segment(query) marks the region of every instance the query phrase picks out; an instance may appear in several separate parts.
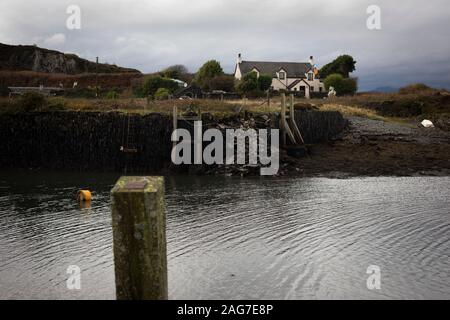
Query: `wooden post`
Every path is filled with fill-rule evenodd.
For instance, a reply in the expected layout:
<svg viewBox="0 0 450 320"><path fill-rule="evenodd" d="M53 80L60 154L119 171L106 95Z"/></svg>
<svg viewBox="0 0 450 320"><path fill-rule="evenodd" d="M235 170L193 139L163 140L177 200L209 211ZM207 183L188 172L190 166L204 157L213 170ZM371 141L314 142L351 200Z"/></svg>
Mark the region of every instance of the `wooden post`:
<svg viewBox="0 0 450 320"><path fill-rule="evenodd" d="M198 110L197 115L198 119L197 117L198 121L202 121L202 115L200 106L198 106L198 107L197 111Z"/></svg>
<svg viewBox="0 0 450 320"><path fill-rule="evenodd" d="M286 98L285 93L282 93L281 96L281 112L280 119L281 123L280 126L282 141L282 146L286 146Z"/></svg>
<svg viewBox="0 0 450 320"><path fill-rule="evenodd" d="M115 271L116 297L120 300L137 299L141 300L145 299L158 300L168 299L167 272L166 231L164 189L164 177L130 177L124 176L119 179L111 192L111 201Z"/></svg>
<svg viewBox="0 0 450 320"><path fill-rule="evenodd" d="M297 125L295 119L294 100L294 96L292 93L290 96L290 115L289 120L292 130L292 132L297 141L303 144L304 144L304 140Z"/></svg>
<svg viewBox="0 0 450 320"><path fill-rule="evenodd" d="M178 120L177 111L177 107L175 104L173 107L173 131L177 130ZM173 141L173 147L175 147L177 143L177 141Z"/></svg>

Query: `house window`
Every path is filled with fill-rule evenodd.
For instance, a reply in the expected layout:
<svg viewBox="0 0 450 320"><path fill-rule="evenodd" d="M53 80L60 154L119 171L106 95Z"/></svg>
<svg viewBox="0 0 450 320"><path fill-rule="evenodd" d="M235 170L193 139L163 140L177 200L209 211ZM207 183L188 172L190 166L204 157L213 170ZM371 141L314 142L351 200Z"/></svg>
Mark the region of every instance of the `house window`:
<svg viewBox="0 0 450 320"><path fill-rule="evenodd" d="M323 90L323 88L321 87L319 87L319 92L322 92Z"/></svg>
<svg viewBox="0 0 450 320"><path fill-rule="evenodd" d="M314 90L314 86L311 86L310 89L311 92L315 91Z"/></svg>
<svg viewBox="0 0 450 320"><path fill-rule="evenodd" d="M297 88L294 88L294 91L297 91Z"/></svg>
<svg viewBox="0 0 450 320"><path fill-rule="evenodd" d="M313 81L314 80L313 73L308 73L308 81Z"/></svg>
<svg viewBox="0 0 450 320"><path fill-rule="evenodd" d="M279 78L280 80L284 80L285 78L285 72L281 72L283 71L279 72Z"/></svg>
<svg viewBox="0 0 450 320"><path fill-rule="evenodd" d="M300 91L305 91L306 89L306 87L304 86L300 86Z"/></svg>

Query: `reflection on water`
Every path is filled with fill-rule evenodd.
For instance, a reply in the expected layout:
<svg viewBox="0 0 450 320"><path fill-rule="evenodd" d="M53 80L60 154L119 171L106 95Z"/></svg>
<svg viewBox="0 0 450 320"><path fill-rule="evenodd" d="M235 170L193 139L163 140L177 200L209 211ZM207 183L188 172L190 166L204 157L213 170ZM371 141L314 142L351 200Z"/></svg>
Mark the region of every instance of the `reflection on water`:
<svg viewBox="0 0 450 320"><path fill-rule="evenodd" d="M372 299L399 298L450 298L450 219L449 206L450 178L368 178L341 180L335 179L244 179L209 177L177 177L166 179L167 221L169 276L169 297L175 299L265 299L322 299L367 298ZM0 298L80 298L111 299L115 298L109 203L109 191L119 176L102 174L85 174L1 173L0 178ZM66 270L69 265L77 265L82 269L81 291L71 291L66 288ZM368 265L378 265L381 269L381 290L368 290L366 286ZM80 208L76 200L76 191L82 187L94 191L91 208Z"/></svg>

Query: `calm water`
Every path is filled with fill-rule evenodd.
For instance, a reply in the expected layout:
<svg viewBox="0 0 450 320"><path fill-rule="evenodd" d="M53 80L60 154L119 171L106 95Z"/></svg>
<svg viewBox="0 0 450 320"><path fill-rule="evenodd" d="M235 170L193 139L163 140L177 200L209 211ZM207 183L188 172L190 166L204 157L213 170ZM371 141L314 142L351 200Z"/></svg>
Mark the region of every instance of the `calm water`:
<svg viewBox="0 0 450 320"><path fill-rule="evenodd" d="M450 299L450 178L365 178L344 180L319 178L274 180L195 177L179 177L166 180L169 275L169 297L175 299L254 299L332 299L359 298L380 299L393 298L400 299L427 298ZM109 192L118 175L78 174L4 173L0 175L0 298L64 298L111 299L115 297L109 203ZM82 291L66 290L66 270L69 265L78 265L82 270ZM381 267L381 290L368 290L366 286L366 269L370 264ZM73 196L79 188L89 188L95 192L91 209L80 209Z"/></svg>

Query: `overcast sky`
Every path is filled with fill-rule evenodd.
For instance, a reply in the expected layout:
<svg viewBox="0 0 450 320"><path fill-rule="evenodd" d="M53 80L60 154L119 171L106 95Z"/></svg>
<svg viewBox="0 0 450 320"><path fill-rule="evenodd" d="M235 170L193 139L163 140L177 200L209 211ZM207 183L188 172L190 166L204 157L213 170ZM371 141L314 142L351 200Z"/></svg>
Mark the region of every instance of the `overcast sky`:
<svg viewBox="0 0 450 320"><path fill-rule="evenodd" d="M371 0L175 0L26 0L0 0L0 42L10 44L36 44L43 47L74 53L91 60L99 55L100 61L136 68L143 72L152 72L173 64L184 64L194 73L203 62L209 59L219 60L226 72L233 72L237 53L241 52L244 60L287 61L306 61L313 54L319 67L343 53L351 54L357 62L357 71L353 74L358 77L361 91L383 86L398 87L411 82L424 82L433 86L450 88L450 8L448 0L409 0L405 1ZM69 30L66 26L66 9L71 3L81 7L81 30ZM373 4L381 7L381 30L368 30L366 23L368 16L367 7Z"/></svg>

